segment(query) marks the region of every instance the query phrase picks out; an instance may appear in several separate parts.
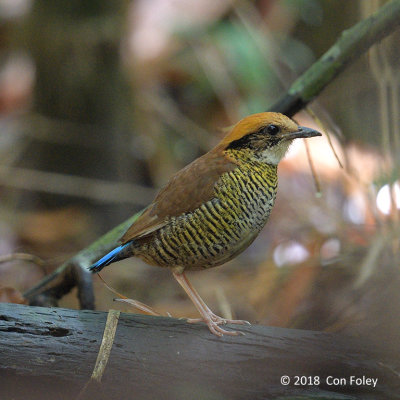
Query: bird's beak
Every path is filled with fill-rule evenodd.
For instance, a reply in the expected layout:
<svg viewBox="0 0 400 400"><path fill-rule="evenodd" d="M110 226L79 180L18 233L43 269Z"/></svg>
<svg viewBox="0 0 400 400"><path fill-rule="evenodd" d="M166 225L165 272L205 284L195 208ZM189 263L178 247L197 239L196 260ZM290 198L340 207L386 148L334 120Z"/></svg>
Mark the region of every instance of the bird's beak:
<svg viewBox="0 0 400 400"><path fill-rule="evenodd" d="M291 140L297 138L307 138L317 136L321 136L323 135L319 132L313 129L301 126L299 126L297 131L288 133L283 136L284 139Z"/></svg>

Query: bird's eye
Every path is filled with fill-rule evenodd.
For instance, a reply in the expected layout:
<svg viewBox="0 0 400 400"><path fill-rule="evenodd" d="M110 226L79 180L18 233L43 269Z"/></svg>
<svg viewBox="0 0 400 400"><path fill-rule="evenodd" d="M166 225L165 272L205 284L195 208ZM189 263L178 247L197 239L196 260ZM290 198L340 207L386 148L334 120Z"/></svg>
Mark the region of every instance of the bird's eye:
<svg viewBox="0 0 400 400"><path fill-rule="evenodd" d="M268 134L273 135L277 135L280 131L280 127L276 125L272 124L271 124L267 126L267 130Z"/></svg>

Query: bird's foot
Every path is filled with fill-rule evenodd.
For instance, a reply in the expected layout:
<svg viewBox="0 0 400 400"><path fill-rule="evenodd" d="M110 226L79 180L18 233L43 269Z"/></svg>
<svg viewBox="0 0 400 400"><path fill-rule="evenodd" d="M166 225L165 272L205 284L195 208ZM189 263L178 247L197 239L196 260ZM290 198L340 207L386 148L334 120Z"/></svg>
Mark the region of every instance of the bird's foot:
<svg viewBox="0 0 400 400"><path fill-rule="evenodd" d="M219 337L223 336L224 334L233 336L240 335L244 335L244 333L235 331L228 331L222 328L220 325L231 324L250 325L249 321L240 320L236 320L226 319L219 316L213 313L190 283L184 273L185 272L178 273L173 271L173 275L177 281L183 288L190 298L199 312L202 318L194 319L187 319L187 322L192 323L205 322L209 328L210 332Z"/></svg>
<svg viewBox="0 0 400 400"><path fill-rule="evenodd" d="M224 335L236 336L245 334L243 332L233 331L229 331L223 328L219 325L232 324L247 325L251 325L249 321L243 320L238 320L226 319L221 317L217 315L212 312L208 312L203 318L187 319L187 323L194 323L205 322L209 328L210 332L220 337Z"/></svg>

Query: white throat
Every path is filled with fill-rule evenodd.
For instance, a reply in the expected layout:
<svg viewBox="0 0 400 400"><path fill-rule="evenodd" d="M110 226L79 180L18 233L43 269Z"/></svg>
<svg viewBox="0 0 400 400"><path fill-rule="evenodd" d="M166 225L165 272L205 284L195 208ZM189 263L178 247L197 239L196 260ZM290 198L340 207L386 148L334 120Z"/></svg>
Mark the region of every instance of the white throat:
<svg viewBox="0 0 400 400"><path fill-rule="evenodd" d="M258 154L257 156L258 160L268 164L277 165L285 155L289 147L291 142L290 141L286 141L281 143L277 146L274 146L273 150L269 149L266 149Z"/></svg>

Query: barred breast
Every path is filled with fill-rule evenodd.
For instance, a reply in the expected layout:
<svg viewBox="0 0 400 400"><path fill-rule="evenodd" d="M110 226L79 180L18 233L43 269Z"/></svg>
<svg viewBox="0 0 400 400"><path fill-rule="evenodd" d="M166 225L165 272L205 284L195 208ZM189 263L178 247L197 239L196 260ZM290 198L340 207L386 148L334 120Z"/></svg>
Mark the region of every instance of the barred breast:
<svg viewBox="0 0 400 400"><path fill-rule="evenodd" d="M171 218L165 226L159 230L147 240L138 241L135 245L134 254L149 264L168 267L175 266L190 270L202 269L220 265L231 259L248 247L268 220L269 215L274 203L277 187L277 173L276 166L255 162L250 162L222 175L215 188L215 197L203 204L192 212Z"/></svg>

